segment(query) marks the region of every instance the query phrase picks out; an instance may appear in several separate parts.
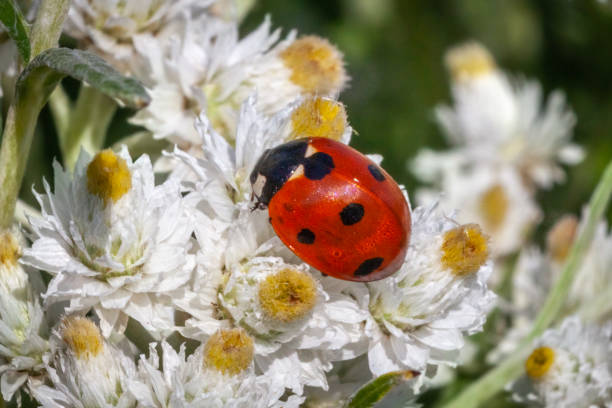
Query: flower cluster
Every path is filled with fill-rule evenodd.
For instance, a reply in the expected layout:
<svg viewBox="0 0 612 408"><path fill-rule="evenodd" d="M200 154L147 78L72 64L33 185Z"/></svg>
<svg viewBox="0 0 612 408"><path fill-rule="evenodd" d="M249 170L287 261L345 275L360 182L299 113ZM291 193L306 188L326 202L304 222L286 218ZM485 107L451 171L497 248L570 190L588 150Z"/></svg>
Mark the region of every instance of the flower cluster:
<svg viewBox="0 0 612 408"><path fill-rule="evenodd" d="M403 395L391 405L412 406L417 393L442 381L434 376L462 363L472 335L482 330L498 298L488 286L513 287L499 303L505 325L495 325L505 337L478 355L493 363L508 356L528 334L548 292L557 285L576 236L588 227L588 211L581 222L574 216L563 217L548 233L546 250L525 246L528 234L541 217L535 197L538 188L548 188L564 179L563 165L577 164L583 151L570 141L575 118L560 93L554 92L543 106L540 85L507 76L484 47L474 42L451 49L444 58L452 79L453 105L437 107L435 116L453 148L445 152L421 151L412 164L417 175L431 186L416 193L420 206L412 208L405 186L394 187L407 220L396 271L383 279L366 282L345 281L306 262L278 237L260 198L260 159L279 146L304 145L303 163L319 153L297 140L308 137L327 138L346 150L354 133L340 95L349 82L342 53L327 39L274 29L269 16L250 33L240 35L240 21L253 3L245 0L74 0L63 29L77 47L99 55L117 70L111 74L144 86L151 99L128 119L139 128L138 139L129 137L108 148L71 132L58 131L62 143L71 138L83 141L78 160L53 163L54 178L34 194L41 210L32 212L25 225L0 228L0 390L4 401L34 398L42 407L63 408L275 408L364 406L388 397L389 389L401 382ZM572 316L539 338L525 364L526 376L514 384L515 399L552 407L612 407L611 325L588 326ZM612 237L602 222L595 232L561 313L598 321L602 317L594 312L612 276ZM17 50L12 43L0 43L2 59L0 81L10 83L18 75ZM96 75L113 71L94 58L98 65L86 89L93 94L114 84L96 87ZM387 177L377 166L383 157L370 154L369 174L379 183ZM309 177L306 163L288 177ZM513 270L511 255L522 249ZM53 112L61 111L56 93ZM85 111L86 99L75 105Z"/></svg>
<svg viewBox="0 0 612 408"><path fill-rule="evenodd" d="M572 129L576 120L574 115L567 107L563 95L558 91L554 92L542 107L542 91L539 83L510 77L498 68L493 58L481 44L471 42L453 48L446 53L445 62L452 79L453 106L441 106L436 109L436 119L453 148L444 152L425 150L418 155L412 164L415 174L425 182L433 183L432 188L422 190L416 195L419 203L429 202L443 192L441 203L444 207L461 210L459 217L463 222L478 222L491 237L496 257L511 254L523 246L530 231L540 218L540 211L535 201L535 193L538 188L550 188L554 183L564 181L564 172L559 164L574 165L583 159L582 149L571 143Z"/></svg>

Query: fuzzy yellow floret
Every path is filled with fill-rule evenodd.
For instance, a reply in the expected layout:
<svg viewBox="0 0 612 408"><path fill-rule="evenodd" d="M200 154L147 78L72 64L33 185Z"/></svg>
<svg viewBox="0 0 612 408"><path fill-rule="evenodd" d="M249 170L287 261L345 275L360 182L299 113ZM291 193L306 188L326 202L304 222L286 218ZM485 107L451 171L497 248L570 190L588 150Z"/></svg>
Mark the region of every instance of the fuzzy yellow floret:
<svg viewBox="0 0 612 408"><path fill-rule="evenodd" d="M478 225L474 224L466 224L447 231L444 235L441 249L442 253L441 261L443 266L449 269L457 276L465 276L477 272L480 267L487 261L489 255L488 240Z"/></svg>
<svg viewBox="0 0 612 408"><path fill-rule="evenodd" d="M17 263L17 261L21 255L21 251L19 243L11 231L5 231L0 234L0 264L8 266L15 266Z"/></svg>
<svg viewBox="0 0 612 408"><path fill-rule="evenodd" d="M492 231L496 230L501 227L506 218L509 207L509 199L503 186L496 184L483 193L480 199L480 210L486 225L484 226Z"/></svg>
<svg viewBox="0 0 612 408"><path fill-rule="evenodd" d="M525 364L526 373L530 377L535 380L541 379L550 369L555 359L555 353L553 349L549 347L544 346L535 349L528 358Z"/></svg>
<svg viewBox="0 0 612 408"><path fill-rule="evenodd" d="M287 268L268 276L264 281L260 283L258 296L261 307L267 316L277 321L287 323L295 321L300 319L307 315L315 306L317 297L317 289L314 279L309 274L292 269Z"/></svg>
<svg viewBox="0 0 612 408"><path fill-rule="evenodd" d="M563 262L566 258L572 245L573 245L578 226L578 218L572 215L566 215L559 220L550 230L547 235L547 248L550 255L555 262Z"/></svg>
<svg viewBox="0 0 612 408"><path fill-rule="evenodd" d="M98 153L90 163L87 169L87 186L90 193L99 197L107 204L111 201L116 202L130 190L132 181L129 169L125 160L117 155L109 148Z"/></svg>
<svg viewBox="0 0 612 408"><path fill-rule="evenodd" d="M323 137L335 140L340 140L347 126L347 116L345 108L340 102L325 98L317 97L307 99L299 105L292 114L291 118L292 126L292 131L289 140L305 137Z"/></svg>
<svg viewBox="0 0 612 408"><path fill-rule="evenodd" d="M487 49L480 44L475 42L470 42L456 47L451 48L445 55L445 63L453 79L457 81L468 80L491 72L496 69L495 61Z"/></svg>
<svg viewBox="0 0 612 408"><path fill-rule="evenodd" d="M280 56L286 66L291 72L290 80L295 84L301 87L305 93L324 95L339 92L346 82L346 74L344 69L344 65L341 53L331 44L325 39L315 36L306 36L298 39L281 52Z"/></svg>
<svg viewBox="0 0 612 408"><path fill-rule="evenodd" d="M230 329L220 330L213 334L207 342L204 351L204 366L226 374L235 375L243 371L249 367L253 359L254 351L253 339L241 328Z"/></svg>
<svg viewBox="0 0 612 408"><path fill-rule="evenodd" d="M98 356L102 352L104 345L101 334L97 326L87 318L79 316L65 317L62 323L61 336L64 341L74 353L78 359L87 359Z"/></svg>

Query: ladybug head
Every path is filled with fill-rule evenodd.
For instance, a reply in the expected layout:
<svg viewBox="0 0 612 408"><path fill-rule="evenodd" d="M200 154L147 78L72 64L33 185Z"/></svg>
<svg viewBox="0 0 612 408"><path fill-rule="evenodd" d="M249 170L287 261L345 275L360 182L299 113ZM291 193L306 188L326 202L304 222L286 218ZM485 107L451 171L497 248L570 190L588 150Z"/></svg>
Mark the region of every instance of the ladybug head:
<svg viewBox="0 0 612 408"><path fill-rule="evenodd" d="M259 159L250 175L250 181L252 188L252 198L255 202L255 208L266 208L275 193L280 190L284 184L291 176L296 169L304 160L304 156L308 145L308 141L304 139L300 139L283 144L271 149L266 150Z"/></svg>

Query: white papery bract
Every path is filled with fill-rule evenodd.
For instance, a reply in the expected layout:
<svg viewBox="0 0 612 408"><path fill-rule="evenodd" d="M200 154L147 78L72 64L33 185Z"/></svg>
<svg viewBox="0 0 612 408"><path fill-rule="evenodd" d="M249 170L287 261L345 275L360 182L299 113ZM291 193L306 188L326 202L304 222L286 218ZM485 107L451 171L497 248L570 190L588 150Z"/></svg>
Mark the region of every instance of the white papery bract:
<svg viewBox="0 0 612 408"><path fill-rule="evenodd" d="M34 272L30 271L30 276L18 262L22 249L23 241L18 230L8 230L0 233L0 388L3 400L10 401L15 393L25 384L28 378L42 376L44 372L43 365L43 355L48 349L47 340L43 337L46 333L47 328L45 319L38 298L39 294L32 284L32 280L41 279ZM39 286L43 282L35 281Z"/></svg>
<svg viewBox="0 0 612 408"><path fill-rule="evenodd" d="M450 50L446 57L447 66L452 75L453 107L442 106L437 108L436 113L438 120L449 140L461 155L463 163L489 161L513 165L527 181L541 187L549 188L553 183L564 181L564 172L558 163L571 165L583 160L582 149L571 143L572 130L576 120L572 111L567 108L562 92L555 91L543 107L541 86L536 82L513 81L495 66L495 62L486 49L477 43L468 43Z"/></svg>
<svg viewBox="0 0 612 408"><path fill-rule="evenodd" d="M398 370L424 370L429 365L446 364L453 365L464 342L464 334L470 335L480 330L496 296L487 288L486 281L492 271L486 238L475 224L459 226L450 218L443 215L432 206L427 208L419 207L413 211L411 242L403 265L397 273L384 280L368 283L366 287L350 287L355 298L364 301L370 313L366 329L370 342L368 355L370 370L376 375Z"/></svg>
<svg viewBox="0 0 612 408"><path fill-rule="evenodd" d="M540 211L531 193L524 185L520 175L515 168L508 166L490 166L484 163L458 167L442 175L436 189L422 189L417 192L417 199L420 204L425 205L438 200L442 208L448 212L458 209L457 220L463 223L473 222L479 224L487 234L491 236L491 246L494 256L506 255L519 249L523 245L528 234L540 218ZM433 155L421 155L415 163L423 176L427 172L426 179L434 179L438 173L431 171L432 164L438 159Z"/></svg>
<svg viewBox="0 0 612 408"><path fill-rule="evenodd" d="M72 175L55 163L55 192L45 183L45 194L36 194L42 210L42 219L31 219L34 236L33 246L24 252L23 262L49 272L54 276L44 296L46 305L65 300L70 300L68 311L87 311L93 308L99 318L103 335L108 336L112 328L122 333L126 325L128 317L132 317L153 334L160 334L173 328L174 312L167 294L188 282L194 266L193 258L189 253L192 228L180 196L178 184L171 180L159 186L155 186L153 172L149 158L145 155L133 163L125 147L118 155L109 150L98 153L93 160L85 153L81 154Z"/></svg>
<svg viewBox="0 0 612 408"><path fill-rule="evenodd" d="M151 89L152 103L133 117L132 122L143 126L152 132L155 138L165 138L185 149L201 143L201 139L191 125L198 114L205 109L211 125L218 132L232 142L236 132L237 115L244 100L254 92L258 92L257 107L262 113L269 115L277 112L302 95L336 96L346 81L341 54L331 45L318 37L306 37L296 40L293 32L284 40L279 42L280 30L271 31L271 24L268 18L259 27L244 38L239 39L238 24L203 15L196 19L187 16L179 23L180 29L168 28L174 35L146 35L136 36L134 41L140 56L132 63L135 74ZM311 82L304 82L303 78L309 73L309 68L316 79ZM287 52L297 48L294 53ZM321 49L326 52L317 53Z"/></svg>
<svg viewBox="0 0 612 408"><path fill-rule="evenodd" d="M193 354L187 357L183 346L178 353L164 341L160 346L163 352L161 360L154 346L150 348L148 358L141 357L139 364L139 377L132 383L131 388L137 396L140 406L148 408L256 408L280 407L287 408L297 408L303 399L292 395L287 401L279 401L285 389L275 384L272 378L255 374L252 367L235 375L225 374L206 367L204 363L204 345L198 347Z"/></svg>
<svg viewBox="0 0 612 408"><path fill-rule="evenodd" d="M71 5L66 22L65 31L70 35L80 41L83 48L88 48L102 56L114 66L124 71L128 70L130 61L134 58L135 52L133 40L136 35L147 33L158 35L185 10L200 12L215 1L213 0L130 0L125 1L113 0L75 0Z"/></svg>
<svg viewBox="0 0 612 408"><path fill-rule="evenodd" d="M32 391L35 398L44 408L127 408L136 407L136 401L129 390L129 381L136 376L136 368L131 357L125 355L122 351L105 340L94 323L83 317L71 316L64 319L54 333L51 339L52 352L48 359L46 367L50 385L37 385Z"/></svg>
<svg viewBox="0 0 612 408"><path fill-rule="evenodd" d="M582 324L578 318L573 317L565 320L558 329L547 330L534 344L534 350L526 362L527 375L517 381L513 386L515 399L539 406L554 408L607 408L612 406L612 361L610 357L612 350L612 324L608 323L602 326L590 326Z"/></svg>

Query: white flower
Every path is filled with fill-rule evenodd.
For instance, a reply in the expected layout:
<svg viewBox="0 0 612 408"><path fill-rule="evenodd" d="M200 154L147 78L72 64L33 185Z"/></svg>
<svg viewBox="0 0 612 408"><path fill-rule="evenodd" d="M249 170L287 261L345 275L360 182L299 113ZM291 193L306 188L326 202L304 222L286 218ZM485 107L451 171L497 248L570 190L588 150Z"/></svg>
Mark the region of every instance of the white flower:
<svg viewBox="0 0 612 408"><path fill-rule="evenodd" d="M495 62L486 49L476 43L468 43L450 50L445 60L453 78L452 90L454 101L454 107L437 107L436 113L438 120L449 139L464 156L465 163L476 160L500 162L512 165L531 183L548 189L554 182L564 181L564 173L558 162L565 164L576 164L583 159L582 149L570 142L576 117L566 106L562 92L555 91L543 107L541 86L536 82L513 81L495 66Z"/></svg>
<svg viewBox="0 0 612 408"><path fill-rule="evenodd" d="M442 363L453 365L456 361L459 351L464 345L464 334L470 335L481 329L495 296L485 285L493 267L489 261L489 245L487 238L476 224L457 225L453 220L438 213L434 207L414 209L410 244L403 267L394 275L381 281L368 283L366 288L353 287L353 296L367 304L370 314L366 328L370 343L368 356L370 369L376 375L398 370L424 370L428 364L436 365Z"/></svg>
<svg viewBox="0 0 612 408"><path fill-rule="evenodd" d="M238 331L227 330L219 333L205 345L198 347L193 354L186 358L184 344L178 353L169 345L164 342L160 345L163 352L161 362L155 347L151 346L148 359L141 356L139 363L139 378L130 385L142 407L153 408L194 408L198 407L215 408L265 408L272 407L297 408L303 399L292 395L287 401L279 401L285 389L276 384L267 376L255 375L252 365L252 341L250 345L251 359L248 358L249 348L248 337ZM232 372L221 372L218 367L237 369ZM231 344L231 347L223 348L223 343ZM210 346L210 343L222 343Z"/></svg>
<svg viewBox="0 0 612 408"><path fill-rule="evenodd" d="M129 390L129 381L136 376L136 368L131 358L123 354L121 350L107 342L102 336L96 325L84 317L71 316L64 318L52 338L52 354L46 367L51 384L34 387L32 392L37 401L45 408L87 408L91 407L108 408L114 407L121 408L136 407L136 402Z"/></svg>
<svg viewBox="0 0 612 408"><path fill-rule="evenodd" d="M417 199L422 206L439 199L442 208L446 211L452 211L459 208L458 221L464 223L472 222L481 225L484 231L491 236L491 248L494 256L506 255L517 250L523 245L528 234L540 217L540 212L532 196L531 192L526 189L519 175L514 168L506 166L498 167L478 163L473 165L445 173L436 189L424 190L417 192ZM432 168L426 163L431 163L434 158L430 156L423 156L417 160L417 165L426 168Z"/></svg>
<svg viewBox="0 0 612 408"><path fill-rule="evenodd" d="M125 147L118 155L108 149L99 153L92 159L84 152L79 158L73 176L55 164L55 192L51 193L49 186L45 183L46 194L37 196L43 215L41 219L31 219L35 241L30 249L25 250L23 261L54 275L44 296L46 304L70 300L69 312L94 310L98 316L103 334L107 337L113 328L122 333L130 316L154 334L173 329L174 312L167 295L190 280L193 267L193 257L189 255L191 227L180 196L178 184L170 180L156 188L150 162L146 154L133 163Z"/></svg>
<svg viewBox="0 0 612 408"><path fill-rule="evenodd" d="M304 37L296 40L293 32L283 41L278 42L280 31L270 32L270 22L267 18L259 27L244 38L239 39L237 24L203 15L196 19L187 16L180 24L180 32L167 36L140 35L133 38L140 56L133 64L136 75L150 88L152 103L133 117L132 122L143 126L152 132L155 138L165 138L185 149L194 144L199 145L201 140L192 125L197 114L205 110L212 126L219 133L231 141L236 133L237 114L243 101L254 92L258 93L257 107L263 114L270 115L284 108L287 104L304 95L336 96L347 81L341 54L327 41L317 37Z"/></svg>
<svg viewBox="0 0 612 408"><path fill-rule="evenodd" d="M133 39L137 34L148 33L156 36L185 10L202 11L214 1L212 0L130 0L124 1L114 0L75 0L72 4L67 17L65 29L68 34L81 41L82 46L91 49L113 63L117 68L124 69L135 54Z"/></svg>
<svg viewBox="0 0 612 408"><path fill-rule="evenodd" d="M539 406L559 408L571 408L612 407L612 361L610 357L612 350L612 325L608 323L602 326L585 326L576 317L565 319L558 329L547 330L535 343L533 351L525 363L526 376L514 383L515 399L535 403Z"/></svg>
<svg viewBox="0 0 612 408"><path fill-rule="evenodd" d="M223 251L225 264L222 269L200 269L194 287L175 300L177 306L192 316L181 330L184 336L204 340L221 328L243 327L255 341L255 365L257 370L273 378L276 383L301 395L304 385L327 388L325 372L331 369L331 362L353 358L365 351L363 332L364 313L350 297L342 294L333 279L325 278L310 271L307 265L294 263L297 261L276 237L264 240L272 235L266 217L257 213L251 214L247 206L242 215L227 232L226 247ZM216 256L203 254L209 249L202 246L200 258L210 258Z"/></svg>
<svg viewBox="0 0 612 408"><path fill-rule="evenodd" d="M44 371L42 358L48 347L47 341L43 337L47 328L45 319L38 298L38 292L30 282L40 277L33 272L28 275L22 266L18 263L23 243L19 232L9 230L0 234L0 387L4 401L10 401L19 388L25 384L28 378L42 375ZM36 281L39 285L43 282Z"/></svg>

